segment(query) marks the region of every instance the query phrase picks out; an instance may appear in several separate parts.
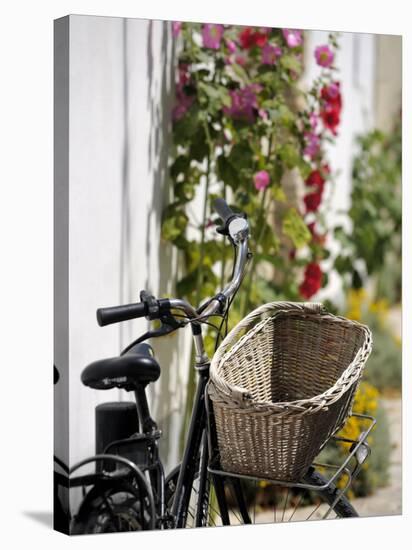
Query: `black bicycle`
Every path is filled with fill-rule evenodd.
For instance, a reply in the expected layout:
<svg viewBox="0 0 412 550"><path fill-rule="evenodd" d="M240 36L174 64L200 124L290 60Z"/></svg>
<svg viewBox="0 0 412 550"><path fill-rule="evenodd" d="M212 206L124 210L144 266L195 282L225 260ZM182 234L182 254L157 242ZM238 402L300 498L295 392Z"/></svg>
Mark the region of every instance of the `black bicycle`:
<svg viewBox="0 0 412 550"><path fill-rule="evenodd" d="M136 404L135 432L127 437L108 442L102 452L73 466L70 471L70 487L82 487L85 496L71 522L72 534L178 528L197 526L245 524L260 522L291 521L324 517L353 517L358 515L344 494L348 485L369 453L366 439L372 426L357 441L353 441L348 457L339 467L324 464L312 466L300 483L291 484L230 474L221 470L212 409L207 396L210 360L204 349L202 330L211 317L220 316L222 332L232 302L240 286L251 254L248 247L249 226L245 215L233 212L223 199L216 199L214 207L223 224L217 231L228 237L234 249L234 266L231 280L223 290L197 308L181 299L157 299L145 291L141 291L139 303L99 309L97 313L98 324L102 326L142 317L160 321L160 326L147 332L132 343L117 357L97 361L89 365L82 373L81 380L88 387L101 390L117 388L134 393ZM181 463L166 476L159 453L158 445L161 433L150 413L146 393L147 384L156 382L162 372L150 346L144 340L165 335L187 326L191 327L195 351L194 368L198 374L197 386L187 438ZM259 500L260 487L265 483L273 486L264 506ZM92 463L96 463L96 471L85 475L78 475L79 468ZM331 478L323 477L329 467L333 470ZM346 476L345 487L339 481L339 476Z"/></svg>

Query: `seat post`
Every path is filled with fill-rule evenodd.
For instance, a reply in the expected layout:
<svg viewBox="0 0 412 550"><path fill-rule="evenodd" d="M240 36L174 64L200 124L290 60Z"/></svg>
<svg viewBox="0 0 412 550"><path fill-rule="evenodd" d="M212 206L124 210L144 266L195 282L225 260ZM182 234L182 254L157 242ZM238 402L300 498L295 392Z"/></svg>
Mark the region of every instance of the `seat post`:
<svg viewBox="0 0 412 550"><path fill-rule="evenodd" d="M152 418L150 414L146 393L145 389L145 385L141 384L136 384L135 388L135 395L138 414L140 424L142 428L143 433L150 434L157 430L158 428L157 424Z"/></svg>

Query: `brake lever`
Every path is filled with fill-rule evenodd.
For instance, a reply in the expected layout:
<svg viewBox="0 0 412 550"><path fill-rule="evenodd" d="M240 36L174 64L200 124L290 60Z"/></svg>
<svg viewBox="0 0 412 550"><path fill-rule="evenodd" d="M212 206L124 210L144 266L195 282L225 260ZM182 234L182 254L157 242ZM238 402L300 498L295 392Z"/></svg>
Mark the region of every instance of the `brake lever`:
<svg viewBox="0 0 412 550"><path fill-rule="evenodd" d="M164 314L160 317L161 325L159 328L148 331L135 340L124 349L120 354L121 356L127 353L131 348L140 343L150 338L154 338L166 335L184 326L184 323L178 321L171 315Z"/></svg>

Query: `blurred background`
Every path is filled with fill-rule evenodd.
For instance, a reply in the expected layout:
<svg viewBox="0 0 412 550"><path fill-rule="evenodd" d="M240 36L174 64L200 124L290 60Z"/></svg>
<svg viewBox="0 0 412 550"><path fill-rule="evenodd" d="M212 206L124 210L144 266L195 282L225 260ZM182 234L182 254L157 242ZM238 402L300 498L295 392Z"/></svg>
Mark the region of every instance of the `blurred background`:
<svg viewBox="0 0 412 550"><path fill-rule="evenodd" d="M216 233L211 200L220 195L249 215L254 261L232 310L231 327L256 305L278 299L323 301L330 311L370 325L375 342L355 404L355 411L375 415L379 421L370 439L373 453L350 492L361 515L400 514L401 508L401 37L396 36L240 27L70 15L68 178L56 186L56 201L66 221L54 240L59 261L55 281L55 360L62 377L55 389L55 453L70 464L94 453L94 407L101 402L129 399L122 391L97 392L81 386L80 373L89 362L118 354L132 339L148 328L145 319L99 329L94 316L98 307L136 301L142 288L158 296L180 296L196 303L214 293L231 273L231 250ZM169 469L179 461L193 390L190 333L178 332L153 343L162 368L161 380L151 389L152 409L164 432L162 454ZM365 428L352 418L343 430L354 439ZM213 333L208 334L208 350L213 353ZM338 457L344 450L337 446L329 452ZM68 277L69 294L63 291Z"/></svg>

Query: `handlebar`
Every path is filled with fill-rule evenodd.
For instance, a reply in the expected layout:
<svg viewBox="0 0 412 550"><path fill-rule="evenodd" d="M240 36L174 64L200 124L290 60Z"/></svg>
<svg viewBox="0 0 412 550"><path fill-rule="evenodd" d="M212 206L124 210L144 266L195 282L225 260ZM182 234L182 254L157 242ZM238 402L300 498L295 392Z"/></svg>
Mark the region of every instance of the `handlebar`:
<svg viewBox="0 0 412 550"><path fill-rule="evenodd" d="M139 302L141 303L136 303L118 306L111 307L99 308L96 313L97 321L99 326L105 326L111 324L146 316L147 314L146 303Z"/></svg>
<svg viewBox="0 0 412 550"><path fill-rule="evenodd" d="M246 264L249 258L248 242L249 232L248 223L244 215L233 212L224 199L218 197L214 203L214 209L225 225L218 231L225 235L228 235L231 241L238 250L232 279L224 289L204 307L201 314L202 318L210 317L220 311L222 307L222 297L225 302L232 298L240 286ZM96 313L98 325L103 326L142 317L153 319L159 318L163 314L167 314L173 309L179 309L185 312L189 320L196 320L198 313L188 302L180 299L167 299L157 300L143 291L141 295L141 302L111 307L99 308Z"/></svg>
<svg viewBox="0 0 412 550"><path fill-rule="evenodd" d="M228 222L232 217L237 216L231 209L223 198L217 198L214 202L214 208L216 212L222 220L226 226Z"/></svg>

